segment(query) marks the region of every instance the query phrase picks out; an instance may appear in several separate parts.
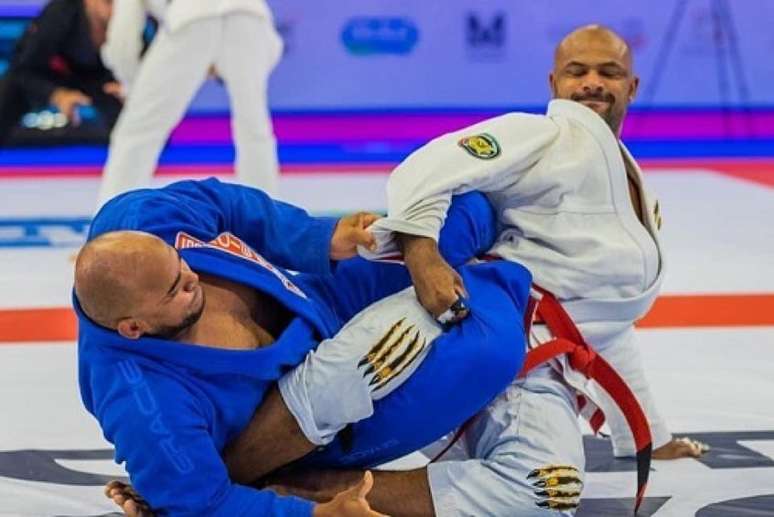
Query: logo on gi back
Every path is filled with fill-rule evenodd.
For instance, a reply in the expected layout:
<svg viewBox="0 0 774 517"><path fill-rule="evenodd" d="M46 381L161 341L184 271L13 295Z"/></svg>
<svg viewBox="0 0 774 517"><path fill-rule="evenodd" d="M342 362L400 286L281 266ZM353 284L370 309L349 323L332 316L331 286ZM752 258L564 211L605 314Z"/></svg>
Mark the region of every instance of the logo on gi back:
<svg viewBox="0 0 774 517"><path fill-rule="evenodd" d="M394 17L357 17L350 20L342 30L341 39L344 46L353 55L362 56L379 54L388 55L405 55L411 52L418 41L419 35L418 29L412 21L406 18Z"/></svg>
<svg viewBox="0 0 774 517"><path fill-rule="evenodd" d="M480 133L480 134L460 139L458 145L464 149L472 156L477 158L486 160L493 159L500 155L501 149L499 144L493 136L487 133Z"/></svg>

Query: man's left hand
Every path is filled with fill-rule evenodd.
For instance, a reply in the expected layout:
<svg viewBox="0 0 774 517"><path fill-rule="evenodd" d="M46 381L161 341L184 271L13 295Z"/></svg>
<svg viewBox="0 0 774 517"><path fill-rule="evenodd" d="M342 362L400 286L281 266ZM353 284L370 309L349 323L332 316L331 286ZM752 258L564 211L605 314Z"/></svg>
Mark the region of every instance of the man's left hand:
<svg viewBox="0 0 774 517"><path fill-rule="evenodd" d="M330 249L330 258L334 260L341 260L353 257L357 254L357 246L362 246L372 251L376 249L376 242L374 237L368 229L368 227L381 217L376 214L364 212L359 212L341 218L337 224L331 240Z"/></svg>

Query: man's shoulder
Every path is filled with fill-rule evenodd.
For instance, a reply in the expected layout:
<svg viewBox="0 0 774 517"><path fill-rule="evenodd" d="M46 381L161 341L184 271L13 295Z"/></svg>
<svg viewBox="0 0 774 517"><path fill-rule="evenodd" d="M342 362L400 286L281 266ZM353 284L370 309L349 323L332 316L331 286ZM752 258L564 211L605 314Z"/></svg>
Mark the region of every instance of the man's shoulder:
<svg viewBox="0 0 774 517"><path fill-rule="evenodd" d="M196 228L213 222L214 215L215 197L229 195L222 183L214 178L203 180L189 180L176 182L162 188L149 188L130 191L119 195L109 200L96 214L92 223L89 235L89 240L109 231L128 230L148 231L169 242L173 240L178 230ZM177 229L171 228L176 224L180 227Z"/></svg>
<svg viewBox="0 0 774 517"><path fill-rule="evenodd" d="M511 132L516 131L523 132L540 131L541 127L554 126L552 119L545 114L522 111L515 111L501 114L481 121L463 129L449 134L455 137L475 133L497 133L501 131Z"/></svg>

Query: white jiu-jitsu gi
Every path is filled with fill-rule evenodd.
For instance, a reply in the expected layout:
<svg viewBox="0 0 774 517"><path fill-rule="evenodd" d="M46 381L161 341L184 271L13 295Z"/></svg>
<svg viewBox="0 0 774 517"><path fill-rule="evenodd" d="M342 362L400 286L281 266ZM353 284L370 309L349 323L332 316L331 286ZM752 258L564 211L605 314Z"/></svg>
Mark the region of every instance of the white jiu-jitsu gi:
<svg viewBox="0 0 774 517"><path fill-rule="evenodd" d="M121 114L111 136L111 144L98 199L98 206L126 190L148 186L155 170L159 156L171 132L184 116L186 109L213 66L225 84L230 98L232 127L236 150L235 171L239 182L272 193L277 192L278 172L276 146L267 101L267 84L270 73L279 60L283 44L273 25L272 15L264 0L176 0L168 3L163 0L115 0L114 11L108 30L107 40L101 51L102 58L122 84L128 94ZM160 19L159 31L141 61L142 35L147 12Z"/></svg>
<svg viewBox="0 0 774 517"><path fill-rule="evenodd" d="M392 251L391 231L437 238L451 195L477 189L486 193L494 205L502 228L492 254L524 264L533 274L535 283L559 298L587 341L611 363L635 393L651 425L654 449L672 439L649 391L634 334L634 322L645 315L658 294L664 268L658 237L658 204L644 189L641 172L630 154L597 113L574 101L552 100L546 115L510 113L440 137L413 153L392 173L388 187L388 217L376 223L381 253ZM540 368L515 384L468 428L461 447L470 460L432 463L428 470L438 515L510 515L508 508L535 508L542 498L533 478L526 479L532 470L558 463L583 468L583 453L578 424L575 389L597 403L606 414L616 456L634 455L635 449L625 418L608 396L562 360L562 378L549 367ZM627 174L639 191L643 223L638 219L630 198ZM543 325L534 328L533 340L542 342L550 338ZM520 493L509 481L523 485Z"/></svg>

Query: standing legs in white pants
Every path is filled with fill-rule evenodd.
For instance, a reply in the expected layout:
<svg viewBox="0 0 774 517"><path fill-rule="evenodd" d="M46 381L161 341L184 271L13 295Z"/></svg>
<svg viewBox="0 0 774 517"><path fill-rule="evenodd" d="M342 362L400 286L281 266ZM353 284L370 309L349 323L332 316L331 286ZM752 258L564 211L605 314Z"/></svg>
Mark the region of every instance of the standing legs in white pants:
<svg viewBox="0 0 774 517"><path fill-rule="evenodd" d="M237 13L196 20L172 32L162 29L153 42L144 58L137 78L111 136L111 143L98 198L98 207L124 191L149 185L162 150L173 128L179 123L196 92L206 78L209 67L214 64L229 90L232 112L232 125L237 148L236 173L241 182L276 194L278 172L275 143L267 103L267 83L269 74L279 59L282 42L268 19L247 13Z"/></svg>
<svg viewBox="0 0 774 517"><path fill-rule="evenodd" d="M267 100L267 90L269 74L276 64L282 52L282 41L267 19L239 14L232 14L225 17L225 27L221 49L215 61L216 68L225 82L230 97L232 130L236 146L236 157L235 170L238 181L243 184L259 188L270 194L278 194L278 169L276 145Z"/></svg>

